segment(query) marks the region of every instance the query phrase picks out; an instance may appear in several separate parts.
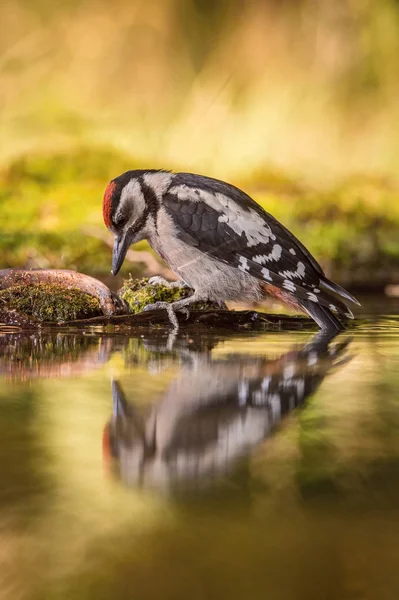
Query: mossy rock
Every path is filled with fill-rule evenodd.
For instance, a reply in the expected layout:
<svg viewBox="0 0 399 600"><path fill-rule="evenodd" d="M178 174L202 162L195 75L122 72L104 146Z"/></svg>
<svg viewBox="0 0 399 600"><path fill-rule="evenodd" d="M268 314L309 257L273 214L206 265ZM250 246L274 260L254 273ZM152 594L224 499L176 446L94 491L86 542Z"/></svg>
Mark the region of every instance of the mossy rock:
<svg viewBox="0 0 399 600"><path fill-rule="evenodd" d="M150 284L148 278L142 278L140 279L130 279L125 281L123 286L118 293L119 297L124 300L132 313L137 314L143 311L146 306L158 302L174 302L192 295L193 290L189 288L171 288L165 285L159 284ZM217 304L208 302L203 302L190 305L191 309L202 310L220 308Z"/></svg>
<svg viewBox="0 0 399 600"><path fill-rule="evenodd" d="M63 286L56 284L38 283L40 284L22 285L15 285L0 291L0 304L5 308L9 310L15 310L22 314L31 316L41 322L48 322L57 323L98 316L102 314L99 302L96 298L77 289L67 289Z"/></svg>

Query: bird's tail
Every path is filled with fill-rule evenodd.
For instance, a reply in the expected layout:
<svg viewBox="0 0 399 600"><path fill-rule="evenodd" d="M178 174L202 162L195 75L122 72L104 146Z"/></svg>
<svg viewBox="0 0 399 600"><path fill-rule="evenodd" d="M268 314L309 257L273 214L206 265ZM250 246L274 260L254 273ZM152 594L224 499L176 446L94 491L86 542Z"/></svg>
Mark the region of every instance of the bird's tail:
<svg viewBox="0 0 399 600"><path fill-rule="evenodd" d="M321 294L318 298L318 303L307 300L301 299L300 303L302 307L316 322L323 330L338 331L345 329L347 319L354 319L353 314L343 301L337 297L337 295L358 305L360 304L349 292L337 284L327 279L320 279Z"/></svg>
<svg viewBox="0 0 399 600"><path fill-rule="evenodd" d="M332 292L335 294L360 306L360 302L351 294L347 290L335 283L325 278L320 278L320 284L321 288Z"/></svg>
<svg viewBox="0 0 399 600"><path fill-rule="evenodd" d="M331 332L336 331L336 332L344 330L347 319L346 314L348 310L345 306L345 314L341 311L337 312L334 314L331 309L323 305L307 300L301 300L300 304L303 309L319 326L323 330Z"/></svg>

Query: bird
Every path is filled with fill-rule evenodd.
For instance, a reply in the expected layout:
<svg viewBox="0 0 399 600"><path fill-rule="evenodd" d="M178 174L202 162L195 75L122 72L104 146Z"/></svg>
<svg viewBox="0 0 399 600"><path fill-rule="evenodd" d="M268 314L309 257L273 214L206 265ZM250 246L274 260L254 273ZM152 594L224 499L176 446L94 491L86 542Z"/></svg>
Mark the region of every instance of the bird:
<svg viewBox="0 0 399 600"><path fill-rule="evenodd" d="M159 302L148 305L145 310L166 309L173 328L177 330L179 326L175 311L187 311L190 304L207 301L223 303L229 301L258 302L268 297L273 297L294 310L308 314L323 331L342 331L353 316L345 301L360 304L347 290L327 278L321 266L307 249L288 229L243 191L229 183L203 175L154 169L129 170L107 184L103 200L103 216L105 225L114 236L111 274L116 275L120 270L130 245L145 239L178 277L179 281L167 282L161 277L151 278L150 282L167 284L171 287L185 286L193 290L192 295L171 303Z"/></svg>

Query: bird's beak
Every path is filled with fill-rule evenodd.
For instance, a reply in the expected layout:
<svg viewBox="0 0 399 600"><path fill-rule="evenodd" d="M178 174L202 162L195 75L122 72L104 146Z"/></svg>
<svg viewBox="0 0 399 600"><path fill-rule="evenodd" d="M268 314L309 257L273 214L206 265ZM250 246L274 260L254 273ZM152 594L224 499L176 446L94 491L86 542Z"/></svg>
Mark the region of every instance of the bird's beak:
<svg viewBox="0 0 399 600"><path fill-rule="evenodd" d="M111 274L115 276L119 271L122 265L130 245L130 239L129 232L128 232L118 237L115 237L113 249L112 266Z"/></svg>
<svg viewBox="0 0 399 600"><path fill-rule="evenodd" d="M113 415L115 419L122 419L126 418L127 414L127 402L123 392L119 384L116 380L112 380L112 388L113 410Z"/></svg>

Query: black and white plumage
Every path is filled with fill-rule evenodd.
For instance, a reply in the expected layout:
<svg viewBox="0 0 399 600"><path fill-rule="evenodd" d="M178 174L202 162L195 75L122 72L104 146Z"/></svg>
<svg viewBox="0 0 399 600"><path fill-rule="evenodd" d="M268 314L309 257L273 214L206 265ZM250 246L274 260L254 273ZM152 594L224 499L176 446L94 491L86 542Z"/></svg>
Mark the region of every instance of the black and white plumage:
<svg viewBox="0 0 399 600"><path fill-rule="evenodd" d="M106 189L103 205L104 222L115 236L112 270L113 274L118 273L130 244L146 239L184 283L195 291L192 296L171 304L163 303L173 324L177 328L177 320L174 311L198 301L258 301L268 294L291 306L307 313L324 329L341 330L347 318L354 318L342 299L359 304L356 299L340 286L328 280L319 264L297 238L246 194L234 186L218 180L199 175L151 170L128 171L113 180Z"/></svg>
<svg viewBox="0 0 399 600"><path fill-rule="evenodd" d="M152 355L157 364L168 364L172 356L181 360L177 374L156 403L143 410L142 403L129 403L118 381L112 382L113 415L104 430L103 455L105 465L113 464L124 484L169 489L179 486L203 485L212 478L230 472L240 458L248 455L269 436L290 412L304 405L310 395L315 392L329 373L350 360L347 351L350 339L332 345L332 336L319 332L305 345L296 347L276 358L270 359L265 356L232 355L221 358L208 351L198 352L182 347L169 351L152 339L150 345L141 340L148 357Z"/></svg>

